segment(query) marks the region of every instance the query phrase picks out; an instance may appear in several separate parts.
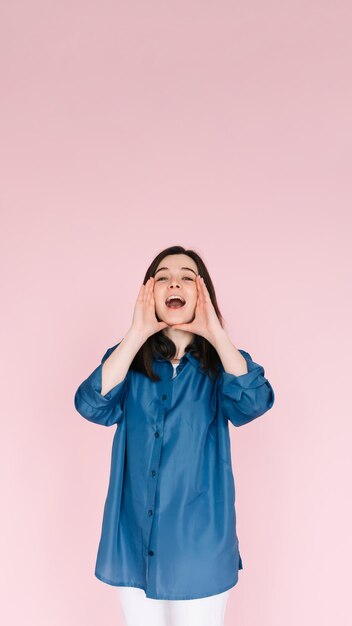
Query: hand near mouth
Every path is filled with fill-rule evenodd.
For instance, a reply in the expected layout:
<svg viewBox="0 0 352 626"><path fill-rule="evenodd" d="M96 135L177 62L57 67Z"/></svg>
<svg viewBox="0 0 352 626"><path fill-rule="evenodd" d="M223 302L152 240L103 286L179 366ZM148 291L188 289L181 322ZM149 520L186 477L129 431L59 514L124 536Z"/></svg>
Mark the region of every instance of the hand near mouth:
<svg viewBox="0 0 352 626"><path fill-rule="evenodd" d="M184 330L202 336L210 341L213 336L218 332L223 330L212 303L203 278L198 275L196 278L197 292L197 300L194 320L190 323L176 324L170 324L170 327L177 330Z"/></svg>
<svg viewBox="0 0 352 626"><path fill-rule="evenodd" d="M146 339L158 332L169 326L169 324L163 321L159 321L156 316L155 308L154 289L154 277L149 277L145 284L141 285L134 310L131 328Z"/></svg>

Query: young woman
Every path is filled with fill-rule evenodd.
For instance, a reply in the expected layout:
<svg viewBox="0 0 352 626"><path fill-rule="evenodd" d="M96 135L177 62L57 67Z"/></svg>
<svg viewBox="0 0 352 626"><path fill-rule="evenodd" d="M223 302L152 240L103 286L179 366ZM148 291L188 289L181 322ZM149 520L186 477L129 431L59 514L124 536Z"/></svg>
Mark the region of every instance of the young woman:
<svg viewBox="0 0 352 626"><path fill-rule="evenodd" d="M87 420L106 426L116 425L112 449L110 481L105 504L95 574L102 582L119 587L119 596L127 626L166 626L171 619L172 626L222 626L229 589L237 583L239 570L243 568L236 531L235 487L232 469L229 422L235 426L244 425L268 411L274 403L274 392L261 365L253 361L249 353L234 346L224 328L212 281L204 262L195 251L176 246L160 251L147 270L136 301L131 326L121 341L107 350L98 366L80 385L75 394L75 408Z"/></svg>

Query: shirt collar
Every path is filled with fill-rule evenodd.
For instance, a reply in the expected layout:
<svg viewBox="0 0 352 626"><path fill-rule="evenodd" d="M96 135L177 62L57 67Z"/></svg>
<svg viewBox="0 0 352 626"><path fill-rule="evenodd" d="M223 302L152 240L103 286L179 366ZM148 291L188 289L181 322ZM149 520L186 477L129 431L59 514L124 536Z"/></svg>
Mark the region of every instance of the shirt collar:
<svg viewBox="0 0 352 626"><path fill-rule="evenodd" d="M198 358L193 355L191 351L187 351L180 360L179 363L182 364L187 360L190 361L193 366L197 369L203 373L204 373L204 370ZM170 362L169 360L164 357L161 356L159 352L156 353L160 356L158 356L154 357L156 361L161 362Z"/></svg>

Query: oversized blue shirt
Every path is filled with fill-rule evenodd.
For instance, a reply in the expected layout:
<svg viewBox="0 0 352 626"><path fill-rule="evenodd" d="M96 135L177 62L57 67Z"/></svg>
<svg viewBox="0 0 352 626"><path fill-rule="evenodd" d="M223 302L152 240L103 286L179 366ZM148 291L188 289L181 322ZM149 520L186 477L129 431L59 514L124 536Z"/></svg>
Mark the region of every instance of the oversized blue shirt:
<svg viewBox="0 0 352 626"><path fill-rule="evenodd" d="M238 376L225 372L223 366L217 380L212 382L193 353L188 351L180 360L175 376L171 362L161 357L153 360L154 371L161 377L161 381L152 381L142 373L129 369L124 379L105 395L101 395L102 365L118 343L104 353L100 364L78 388L74 400L76 410L89 421L106 426L117 425L112 444L111 469L94 576L110 585L142 588L148 598L176 600L200 598L220 593L234 586L238 580L238 570L243 568L236 531L235 492L229 432L229 421L235 426L244 425L268 411L274 403L274 393L262 366L254 362L247 352L240 350L247 362L248 373Z"/></svg>

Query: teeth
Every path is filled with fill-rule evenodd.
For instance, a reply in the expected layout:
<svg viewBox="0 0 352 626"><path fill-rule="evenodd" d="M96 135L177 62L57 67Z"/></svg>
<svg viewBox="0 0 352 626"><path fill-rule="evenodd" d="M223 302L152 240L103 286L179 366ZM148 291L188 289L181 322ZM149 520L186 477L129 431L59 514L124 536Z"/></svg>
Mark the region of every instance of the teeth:
<svg viewBox="0 0 352 626"><path fill-rule="evenodd" d="M186 301L183 298L177 295L173 295L169 296L166 300L166 303L174 299L175 299L179 300L184 303Z"/></svg>

